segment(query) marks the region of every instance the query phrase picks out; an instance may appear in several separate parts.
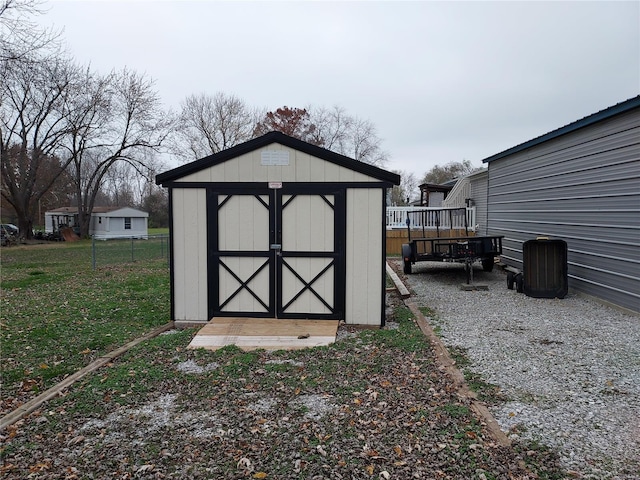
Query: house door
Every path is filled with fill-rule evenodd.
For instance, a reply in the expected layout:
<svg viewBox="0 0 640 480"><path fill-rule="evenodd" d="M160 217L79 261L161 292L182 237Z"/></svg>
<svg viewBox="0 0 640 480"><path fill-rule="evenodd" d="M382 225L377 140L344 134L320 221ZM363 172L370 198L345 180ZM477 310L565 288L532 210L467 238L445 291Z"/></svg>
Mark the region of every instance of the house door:
<svg viewBox="0 0 640 480"><path fill-rule="evenodd" d="M210 246L209 253L209 316L245 316L287 318L340 319L344 317L345 189L294 185L268 189L212 189L209 193L208 209Z"/></svg>

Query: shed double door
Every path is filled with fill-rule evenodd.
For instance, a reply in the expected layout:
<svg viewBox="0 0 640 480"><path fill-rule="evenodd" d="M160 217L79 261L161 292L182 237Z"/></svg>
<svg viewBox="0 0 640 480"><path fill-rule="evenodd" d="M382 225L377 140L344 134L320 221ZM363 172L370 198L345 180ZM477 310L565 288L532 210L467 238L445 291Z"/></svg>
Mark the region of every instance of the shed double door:
<svg viewBox="0 0 640 480"><path fill-rule="evenodd" d="M286 187L267 189L218 189L210 191L208 206L209 230L209 316L235 316L283 318L338 319L344 318L345 286L345 193L343 189L296 184Z"/></svg>

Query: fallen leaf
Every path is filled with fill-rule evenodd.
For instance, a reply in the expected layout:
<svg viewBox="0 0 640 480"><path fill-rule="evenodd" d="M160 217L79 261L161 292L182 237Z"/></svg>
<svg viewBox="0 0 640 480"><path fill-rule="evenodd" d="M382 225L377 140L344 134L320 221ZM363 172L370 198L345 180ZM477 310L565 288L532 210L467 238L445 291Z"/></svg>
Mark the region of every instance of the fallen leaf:
<svg viewBox="0 0 640 480"><path fill-rule="evenodd" d="M260 471L262 472L258 472L253 475L253 478L259 479L263 479L267 477L267 473Z"/></svg>
<svg viewBox="0 0 640 480"><path fill-rule="evenodd" d="M68 446L72 446L82 442L85 440L85 437L81 435L79 435L70 440L67 444Z"/></svg>
<svg viewBox="0 0 640 480"><path fill-rule="evenodd" d="M49 469L51 465L50 462L41 462L43 463L38 463L32 466L28 466L31 473L41 472L41 471Z"/></svg>
<svg viewBox="0 0 640 480"><path fill-rule="evenodd" d="M155 466L156 465L150 464L146 464L137 469L136 473L140 473L149 472L153 470Z"/></svg>
<svg viewBox="0 0 640 480"><path fill-rule="evenodd" d="M43 363L42 362L39 366L40 369L47 369L50 367L47 364Z"/></svg>
<svg viewBox="0 0 640 480"><path fill-rule="evenodd" d="M16 465L12 464L7 464L0 466L0 473L6 473L10 471L18 468Z"/></svg>
<svg viewBox="0 0 640 480"><path fill-rule="evenodd" d="M370 475L373 475L375 467L373 466L375 465L367 465L369 466L365 467L366 472Z"/></svg>
<svg viewBox="0 0 640 480"><path fill-rule="evenodd" d="M403 452L400 446L397 445L393 447L394 452L395 452L398 457L401 457Z"/></svg>

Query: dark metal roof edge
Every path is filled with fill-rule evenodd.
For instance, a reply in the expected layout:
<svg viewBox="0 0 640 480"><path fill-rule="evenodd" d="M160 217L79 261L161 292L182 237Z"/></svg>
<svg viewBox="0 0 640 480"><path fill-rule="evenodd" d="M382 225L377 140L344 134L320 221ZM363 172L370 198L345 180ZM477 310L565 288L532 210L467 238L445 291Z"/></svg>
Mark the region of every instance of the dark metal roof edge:
<svg viewBox="0 0 640 480"><path fill-rule="evenodd" d="M547 133L538 137L493 155L482 160L483 163L488 163L538 145L550 140L572 132L615 116L640 107L640 95L617 104Z"/></svg>
<svg viewBox="0 0 640 480"><path fill-rule="evenodd" d="M382 180L388 181L395 185L400 185L400 175L380 168L345 156L276 131L272 131L266 134L220 152L181 166L160 174L156 175L156 185L164 184L185 176L224 162L231 159L245 154L273 143L277 143L363 174Z"/></svg>
<svg viewBox="0 0 640 480"><path fill-rule="evenodd" d="M439 184L429 183L424 183L417 186L421 189L423 188L421 187L430 188L444 190L450 190L452 189L454 185Z"/></svg>

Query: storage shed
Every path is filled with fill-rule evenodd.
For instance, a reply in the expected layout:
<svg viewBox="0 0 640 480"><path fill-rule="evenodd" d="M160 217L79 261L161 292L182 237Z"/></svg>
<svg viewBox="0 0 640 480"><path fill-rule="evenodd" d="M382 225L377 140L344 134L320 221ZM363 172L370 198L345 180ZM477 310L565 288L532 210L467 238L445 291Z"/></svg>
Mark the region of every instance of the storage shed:
<svg viewBox="0 0 640 480"><path fill-rule="evenodd" d="M205 323L214 317L255 317L301 319L338 319L350 324L382 326L385 318L385 223L386 189L400 183L398 175L338 154L277 132L271 132L250 141L158 175L155 182L169 189L169 205L171 246L171 318L179 324Z"/></svg>
<svg viewBox="0 0 640 480"><path fill-rule="evenodd" d="M491 235L504 235L502 260L513 267L522 268L523 243L540 235L566 241L568 248L568 278L570 290L582 292L636 312L640 311L640 95L485 159L488 164L488 230Z"/></svg>

